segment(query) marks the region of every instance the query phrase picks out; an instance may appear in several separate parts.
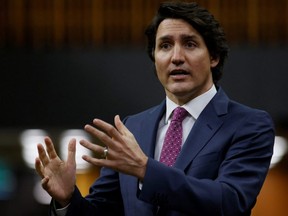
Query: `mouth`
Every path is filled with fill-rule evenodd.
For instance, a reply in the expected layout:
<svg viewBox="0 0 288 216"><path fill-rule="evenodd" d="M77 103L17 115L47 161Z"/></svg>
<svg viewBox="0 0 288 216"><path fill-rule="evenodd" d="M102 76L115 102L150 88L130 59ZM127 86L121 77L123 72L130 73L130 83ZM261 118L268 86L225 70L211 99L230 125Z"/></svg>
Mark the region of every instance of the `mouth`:
<svg viewBox="0 0 288 216"><path fill-rule="evenodd" d="M185 70L179 69L175 69L177 70L173 70L168 74L171 76L175 77L179 77L189 75L189 74L190 73Z"/></svg>

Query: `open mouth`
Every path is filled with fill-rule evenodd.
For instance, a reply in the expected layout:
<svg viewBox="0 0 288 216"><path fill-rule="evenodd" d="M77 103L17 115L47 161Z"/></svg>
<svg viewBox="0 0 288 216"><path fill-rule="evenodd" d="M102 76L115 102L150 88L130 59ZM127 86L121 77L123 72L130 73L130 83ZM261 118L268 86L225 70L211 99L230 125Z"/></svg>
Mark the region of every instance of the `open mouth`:
<svg viewBox="0 0 288 216"><path fill-rule="evenodd" d="M174 70L170 72L170 75L174 76L183 75L188 75L189 73L187 71L183 70Z"/></svg>

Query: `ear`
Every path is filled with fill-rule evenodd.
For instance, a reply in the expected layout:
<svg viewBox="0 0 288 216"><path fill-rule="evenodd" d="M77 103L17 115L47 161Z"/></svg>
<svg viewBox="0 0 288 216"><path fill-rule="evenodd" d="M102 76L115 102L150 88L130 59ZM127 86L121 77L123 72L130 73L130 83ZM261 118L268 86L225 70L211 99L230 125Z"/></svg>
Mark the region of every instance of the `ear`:
<svg viewBox="0 0 288 216"><path fill-rule="evenodd" d="M220 58L219 57L215 57L211 56L210 59L210 67L213 68L217 66L220 60Z"/></svg>

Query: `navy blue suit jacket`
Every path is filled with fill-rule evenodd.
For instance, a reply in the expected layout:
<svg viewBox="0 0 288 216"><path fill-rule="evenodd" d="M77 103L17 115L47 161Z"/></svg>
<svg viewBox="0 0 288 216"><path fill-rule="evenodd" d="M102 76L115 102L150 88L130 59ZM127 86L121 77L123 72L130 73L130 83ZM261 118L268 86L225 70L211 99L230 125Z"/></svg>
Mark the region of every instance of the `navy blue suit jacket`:
<svg viewBox="0 0 288 216"><path fill-rule="evenodd" d="M77 188L74 193L68 211L67 215L83 215L87 216L98 215L150 216L154 215L189 216L246 216L250 214L268 171L273 150L274 132L272 121L269 115L264 111L253 109L230 100L220 87L217 93L205 108L196 121L183 147L174 167L170 168L153 159L155 146L155 141L159 122L165 111L165 100L159 105L143 112L126 118L124 123L134 135L142 149L149 158L142 189L140 191L138 179L132 176L122 174L106 168L102 168L100 178L90 187L90 193L86 198L82 197Z"/></svg>

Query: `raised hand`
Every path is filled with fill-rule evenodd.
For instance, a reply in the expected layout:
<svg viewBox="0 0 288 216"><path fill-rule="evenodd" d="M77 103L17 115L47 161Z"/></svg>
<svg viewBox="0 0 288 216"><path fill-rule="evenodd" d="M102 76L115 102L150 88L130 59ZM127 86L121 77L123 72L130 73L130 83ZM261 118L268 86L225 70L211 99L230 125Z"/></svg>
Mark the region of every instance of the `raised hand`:
<svg viewBox="0 0 288 216"><path fill-rule="evenodd" d="M67 161L62 161L58 156L55 150L52 140L48 136L44 140L46 147L46 152L42 144L37 145L39 157L35 158L35 167L37 172L42 179L42 187L47 191L49 195L53 198L62 206L66 206L69 202L73 192L76 181L76 164L75 160L76 148L76 140L72 139L69 143L68 148L68 156Z"/></svg>
<svg viewBox="0 0 288 216"><path fill-rule="evenodd" d="M97 137L101 141L105 144L108 149L108 153L105 159L101 159L95 158L85 155L83 159L90 163L98 166L102 166L110 168L120 172L138 177L141 181L143 179L145 174L148 157L144 154L133 135L125 126L121 121L118 115L114 119L115 126L98 119L94 119L93 123L96 127L96 128L90 125L85 125L85 130L93 136ZM86 140L81 140L80 144L89 149L99 154L103 154L105 148L94 144Z"/></svg>

